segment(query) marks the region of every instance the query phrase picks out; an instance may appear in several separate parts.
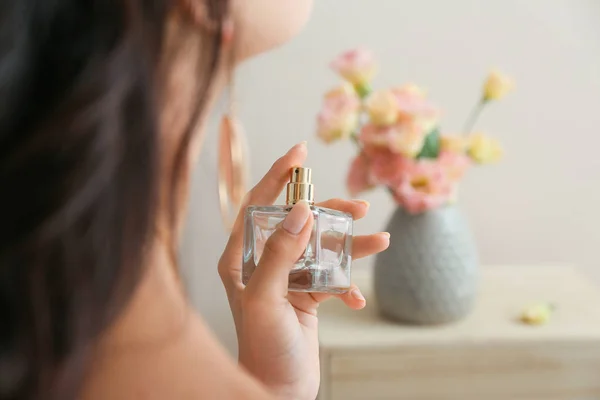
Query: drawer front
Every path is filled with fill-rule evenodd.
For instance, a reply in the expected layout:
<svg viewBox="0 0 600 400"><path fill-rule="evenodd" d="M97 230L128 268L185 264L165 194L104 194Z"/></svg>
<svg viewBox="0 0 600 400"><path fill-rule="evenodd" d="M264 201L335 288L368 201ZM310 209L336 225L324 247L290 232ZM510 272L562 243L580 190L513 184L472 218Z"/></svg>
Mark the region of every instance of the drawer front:
<svg viewBox="0 0 600 400"><path fill-rule="evenodd" d="M483 400L600 400L600 342L587 345L579 344L569 346L548 344L543 346L537 345L455 348L447 347L407 350L338 352L330 353L330 359L324 364L328 369L324 374L326 392L321 395L321 400L440 400Z"/></svg>

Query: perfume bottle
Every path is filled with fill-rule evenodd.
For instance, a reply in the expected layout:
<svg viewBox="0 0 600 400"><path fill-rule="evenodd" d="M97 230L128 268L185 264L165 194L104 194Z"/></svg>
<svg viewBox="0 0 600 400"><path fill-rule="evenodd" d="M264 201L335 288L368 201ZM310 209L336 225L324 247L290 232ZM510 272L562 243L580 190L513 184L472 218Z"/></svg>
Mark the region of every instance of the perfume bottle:
<svg viewBox="0 0 600 400"><path fill-rule="evenodd" d="M289 275L289 291L305 292L344 293L349 289L351 282L351 255L353 220L351 214L314 206L314 186L312 182L311 170L307 168L293 168L287 188L286 205L260 207L256 206L248 207L245 214L244 247L242 277L243 283L247 284L258 265L266 242L284 220L288 213L297 202L304 201L309 203L314 219L311 237L305 250L294 266Z"/></svg>

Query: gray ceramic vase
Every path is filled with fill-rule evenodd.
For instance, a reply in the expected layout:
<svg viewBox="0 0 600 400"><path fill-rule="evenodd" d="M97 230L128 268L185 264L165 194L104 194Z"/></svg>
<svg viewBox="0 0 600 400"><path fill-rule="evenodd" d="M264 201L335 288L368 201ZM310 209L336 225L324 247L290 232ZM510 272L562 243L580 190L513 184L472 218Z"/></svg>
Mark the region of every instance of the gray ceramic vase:
<svg viewBox="0 0 600 400"><path fill-rule="evenodd" d="M456 206L446 206L413 216L400 208L395 211L387 228L391 235L390 248L376 257L374 275L374 291L379 309L385 317L404 323L426 325L444 324L458 320L468 315L474 304L477 292L478 280L478 260L476 247L469 227L464 217Z"/></svg>

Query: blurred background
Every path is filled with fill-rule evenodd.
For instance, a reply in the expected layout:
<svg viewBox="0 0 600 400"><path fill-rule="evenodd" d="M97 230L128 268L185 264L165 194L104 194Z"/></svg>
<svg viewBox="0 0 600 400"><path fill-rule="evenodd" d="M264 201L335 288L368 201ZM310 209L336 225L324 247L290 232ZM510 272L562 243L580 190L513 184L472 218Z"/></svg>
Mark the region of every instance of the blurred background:
<svg viewBox="0 0 600 400"><path fill-rule="evenodd" d="M324 91L340 82L328 66L331 59L343 51L360 45L373 50L382 68L373 85L380 87L414 82L427 90L429 97L443 109L442 129L446 132L459 132L467 115L479 95L482 83L491 68L497 67L515 79L517 89L504 100L486 110L477 125L500 140L506 149L503 163L472 169L462 184L459 203L466 214L477 239L482 265L526 264L545 265L568 264L582 267L590 278L600 281L597 252L600 245L600 154L600 0L451 0L317 0L313 17L303 34L287 46L243 65L237 76L239 111L247 132L250 151L252 184L256 183L275 160L297 142L308 139L309 157L306 165L312 168L318 199L348 196L345 183L349 162L357 152L349 142L324 145L315 137L315 119ZM225 295L217 273L217 263L227 237L219 216L216 183L216 125L219 115L214 115L195 175L190 213L181 255L192 299L231 353L236 353L235 333ZM379 189L362 196L373 204L369 216L355 225L357 233L383 230L395 206L384 190ZM360 260L355 268L368 268L373 260Z"/></svg>

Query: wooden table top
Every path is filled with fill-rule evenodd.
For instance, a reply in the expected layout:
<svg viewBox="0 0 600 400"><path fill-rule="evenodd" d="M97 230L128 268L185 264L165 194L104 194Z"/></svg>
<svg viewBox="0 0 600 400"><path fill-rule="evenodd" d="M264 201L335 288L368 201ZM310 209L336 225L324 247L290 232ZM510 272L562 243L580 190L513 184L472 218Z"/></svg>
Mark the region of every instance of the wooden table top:
<svg viewBox="0 0 600 400"><path fill-rule="evenodd" d="M431 327L407 326L388 321L379 316L372 294L371 271L359 270L353 272L353 280L361 289L367 300L367 306L361 312L347 309L340 300L331 300L320 306L319 313L321 346L328 349L379 348L455 344L460 345L511 344L531 342L539 343L594 341L600 343L600 289L575 268L556 266L525 266L502 266L482 268L480 292L476 307L472 314L462 321L450 325ZM542 326L528 326L517 320L524 307L541 302L549 302L556 305L557 309L547 324Z"/></svg>

